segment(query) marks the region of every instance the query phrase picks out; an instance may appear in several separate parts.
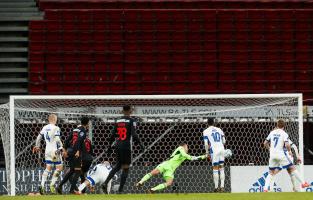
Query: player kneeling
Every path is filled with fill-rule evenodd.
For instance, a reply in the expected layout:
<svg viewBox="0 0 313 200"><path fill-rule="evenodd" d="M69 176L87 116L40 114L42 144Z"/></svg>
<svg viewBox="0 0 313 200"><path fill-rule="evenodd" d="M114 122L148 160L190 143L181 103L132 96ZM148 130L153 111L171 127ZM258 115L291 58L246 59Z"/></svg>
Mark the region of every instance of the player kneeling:
<svg viewBox="0 0 313 200"><path fill-rule="evenodd" d="M96 184L100 184L101 185L104 183L108 176L112 168L109 162L108 161L104 161L103 163L98 164L88 171L86 179L83 183L79 185L78 190L79 191L75 191L75 194L82 194L82 191L87 187L91 188L92 191ZM104 192L109 194L111 189L111 182L113 181L109 181L109 182L106 189L108 190L106 191L104 191Z"/></svg>
<svg viewBox="0 0 313 200"><path fill-rule="evenodd" d="M158 185L155 187L147 191L150 193L152 193L158 190L162 190L169 186L173 184L175 170L187 159L188 160L193 160L206 159L207 157L206 155L198 156L192 156L188 154L187 155L188 149L188 145L184 143L183 143L173 152L170 159L161 163L153 170L149 173L144 176L136 185L136 187L139 187L143 185L143 183L150 179L153 176L155 176L161 173L163 175L163 179L167 182Z"/></svg>

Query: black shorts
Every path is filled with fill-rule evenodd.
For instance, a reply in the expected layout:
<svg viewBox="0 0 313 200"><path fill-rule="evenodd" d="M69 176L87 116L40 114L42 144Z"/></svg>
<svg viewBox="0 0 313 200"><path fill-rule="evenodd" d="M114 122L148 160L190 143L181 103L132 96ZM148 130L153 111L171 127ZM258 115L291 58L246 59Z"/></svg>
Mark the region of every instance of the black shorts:
<svg viewBox="0 0 313 200"><path fill-rule="evenodd" d="M88 172L92 163L92 160L82 160L82 172L84 173Z"/></svg>
<svg viewBox="0 0 313 200"><path fill-rule="evenodd" d="M74 156L70 157L69 158L69 164L70 168L74 168L72 169L77 168L81 168L81 164L82 166L81 162L81 158L79 158L81 157L77 158Z"/></svg>
<svg viewBox="0 0 313 200"><path fill-rule="evenodd" d="M129 149L121 149L117 148L116 154L117 156L117 162L118 162L123 165L123 164L127 164L127 165L131 164L131 150Z"/></svg>

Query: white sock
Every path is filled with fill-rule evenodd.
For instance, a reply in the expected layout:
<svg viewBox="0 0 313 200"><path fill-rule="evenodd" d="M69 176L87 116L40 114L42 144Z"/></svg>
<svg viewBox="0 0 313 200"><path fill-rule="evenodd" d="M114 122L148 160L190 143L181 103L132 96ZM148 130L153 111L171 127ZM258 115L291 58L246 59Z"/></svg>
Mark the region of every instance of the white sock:
<svg viewBox="0 0 313 200"><path fill-rule="evenodd" d="M81 184L78 188L79 192L83 192L81 191L86 187L86 183L85 182Z"/></svg>
<svg viewBox="0 0 313 200"><path fill-rule="evenodd" d="M221 188L224 188L225 175L224 168L220 168L219 170L220 174L220 178L221 184L220 182Z"/></svg>
<svg viewBox="0 0 313 200"><path fill-rule="evenodd" d="M219 178L219 171L217 170L213 170L213 176L215 187L216 188L218 188Z"/></svg>
<svg viewBox="0 0 313 200"><path fill-rule="evenodd" d="M266 177L264 189L265 190L271 191L269 190L273 188L270 188L271 182L272 184L273 176L274 175L268 174L268 176Z"/></svg>
<svg viewBox="0 0 313 200"><path fill-rule="evenodd" d="M290 176L294 176L296 180L300 182L302 185L304 182L300 176L299 175L297 170L293 170L295 171L291 172Z"/></svg>
<svg viewBox="0 0 313 200"><path fill-rule="evenodd" d="M42 175L41 185L44 189L45 185L45 181L46 182L49 175L51 171L49 171L46 169L45 169Z"/></svg>
<svg viewBox="0 0 313 200"><path fill-rule="evenodd" d="M297 181L294 175L290 174L288 175L290 176L293 187L293 191L297 192L298 191L297 182Z"/></svg>
<svg viewBox="0 0 313 200"><path fill-rule="evenodd" d="M57 181L60 174L60 171L56 169L53 174L50 185L54 186L56 182Z"/></svg>

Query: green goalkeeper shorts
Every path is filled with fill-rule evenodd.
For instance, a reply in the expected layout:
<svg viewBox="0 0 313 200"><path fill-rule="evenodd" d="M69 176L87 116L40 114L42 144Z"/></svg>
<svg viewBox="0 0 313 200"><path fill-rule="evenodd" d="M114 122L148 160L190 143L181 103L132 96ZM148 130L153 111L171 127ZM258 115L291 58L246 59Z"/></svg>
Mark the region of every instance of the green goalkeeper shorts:
<svg viewBox="0 0 313 200"><path fill-rule="evenodd" d="M163 177L163 179L167 181L169 179L174 179L174 174L175 170L173 170L170 164L166 161L162 162L164 163L159 164L156 168L157 169L160 171Z"/></svg>

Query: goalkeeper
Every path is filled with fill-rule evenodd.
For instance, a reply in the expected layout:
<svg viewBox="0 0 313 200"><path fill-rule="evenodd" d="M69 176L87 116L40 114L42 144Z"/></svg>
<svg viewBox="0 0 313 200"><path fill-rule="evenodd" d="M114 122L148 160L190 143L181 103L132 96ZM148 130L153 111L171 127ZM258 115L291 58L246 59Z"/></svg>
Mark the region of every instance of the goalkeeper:
<svg viewBox="0 0 313 200"><path fill-rule="evenodd" d="M172 153L170 159L165 161L160 164L153 170L149 173L144 176L136 185L137 188L142 186L144 182L148 180L153 176L155 176L161 173L163 175L163 179L167 182L158 185L148 190L149 193L153 193L156 191L165 189L167 187L172 185L173 183L175 170L187 159L188 160L193 160L206 159L207 157L206 155L198 156L192 156L188 154L187 155L188 149L188 145L185 143L183 143Z"/></svg>

